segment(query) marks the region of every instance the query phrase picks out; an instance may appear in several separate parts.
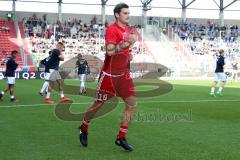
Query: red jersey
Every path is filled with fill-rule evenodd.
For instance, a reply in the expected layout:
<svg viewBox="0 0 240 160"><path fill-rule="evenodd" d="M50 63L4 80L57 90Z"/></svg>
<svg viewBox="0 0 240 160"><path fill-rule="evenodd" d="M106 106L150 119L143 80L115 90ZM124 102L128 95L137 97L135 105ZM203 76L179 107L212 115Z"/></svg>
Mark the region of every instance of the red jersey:
<svg viewBox="0 0 240 160"><path fill-rule="evenodd" d="M127 47L127 48L114 55L110 56L106 53L104 63L102 68L102 72L103 71L110 74L121 74L125 73L129 71L128 64L128 62L130 58L129 51L129 47ZM105 39L106 41L106 45L110 44L114 44L118 45L122 43L123 41L127 41L130 33L130 28L131 27L127 26L124 28L120 27L118 24L114 23L107 28L106 33Z"/></svg>

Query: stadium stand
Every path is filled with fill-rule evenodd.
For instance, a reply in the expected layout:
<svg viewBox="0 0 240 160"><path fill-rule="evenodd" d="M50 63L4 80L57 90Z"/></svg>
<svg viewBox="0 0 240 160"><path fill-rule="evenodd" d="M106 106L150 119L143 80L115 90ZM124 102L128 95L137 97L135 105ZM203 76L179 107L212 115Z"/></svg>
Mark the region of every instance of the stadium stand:
<svg viewBox="0 0 240 160"><path fill-rule="evenodd" d="M0 44L1 52L7 53L5 54L0 54L0 58L2 62L3 61L11 54L11 50L16 50L20 53L20 50L19 45L17 39L17 35L15 29L14 24L13 22L9 22L5 20L0 20ZM17 62L21 64L22 62L22 58L20 54L17 58Z"/></svg>
<svg viewBox="0 0 240 160"><path fill-rule="evenodd" d="M24 32L24 36L26 40L24 44L25 47L28 46L28 52L30 52L34 64L39 64L40 60L47 56L48 56L48 51L54 48L56 41L60 41L64 42L65 46L65 52L66 60L76 56L77 53L81 53L84 55L94 55L103 60L105 53L104 34L105 34L103 29L102 24L97 23L97 19L95 16L91 19L89 23L82 23L81 19L71 18L62 23L58 21L54 23L47 22L46 15L43 15L42 18L38 18L35 14L30 17L24 17L22 21L18 23L22 36ZM140 33L141 29L141 25L136 25L135 28L137 28L136 32L138 36L139 41L131 48L132 54L136 55L141 53L146 54L150 54L149 49L143 41ZM105 23L105 27L107 27L109 23ZM55 28L55 39L54 36L54 26Z"/></svg>

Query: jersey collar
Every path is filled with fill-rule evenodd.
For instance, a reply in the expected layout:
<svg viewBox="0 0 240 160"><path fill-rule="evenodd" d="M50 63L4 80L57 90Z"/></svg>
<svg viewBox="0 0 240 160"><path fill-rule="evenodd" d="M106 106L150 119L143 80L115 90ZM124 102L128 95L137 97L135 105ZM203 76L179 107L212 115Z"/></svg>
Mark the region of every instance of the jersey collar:
<svg viewBox="0 0 240 160"><path fill-rule="evenodd" d="M118 25L116 21L115 24L120 30L125 31L127 27L127 26L124 28Z"/></svg>

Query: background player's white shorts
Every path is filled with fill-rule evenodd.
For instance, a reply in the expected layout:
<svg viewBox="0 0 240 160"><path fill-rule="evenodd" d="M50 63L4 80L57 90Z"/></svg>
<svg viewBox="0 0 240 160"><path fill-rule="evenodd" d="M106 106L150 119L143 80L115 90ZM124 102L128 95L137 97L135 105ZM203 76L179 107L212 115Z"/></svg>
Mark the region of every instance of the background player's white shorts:
<svg viewBox="0 0 240 160"><path fill-rule="evenodd" d="M227 78L226 74L222 72L217 72L219 73L215 73L214 83L215 82L221 81L222 82L226 82Z"/></svg>
<svg viewBox="0 0 240 160"><path fill-rule="evenodd" d="M79 74L78 77L79 75L79 79L81 82L85 82L86 80L86 74Z"/></svg>
<svg viewBox="0 0 240 160"><path fill-rule="evenodd" d="M15 77L6 77L6 80L7 84L15 84Z"/></svg>

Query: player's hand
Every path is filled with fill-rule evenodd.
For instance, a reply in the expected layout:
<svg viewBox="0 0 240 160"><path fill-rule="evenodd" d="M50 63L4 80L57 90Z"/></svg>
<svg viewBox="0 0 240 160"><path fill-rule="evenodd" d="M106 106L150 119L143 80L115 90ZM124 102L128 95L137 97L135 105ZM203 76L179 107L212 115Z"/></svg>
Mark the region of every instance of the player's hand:
<svg viewBox="0 0 240 160"><path fill-rule="evenodd" d="M132 33L129 35L128 41L130 44L134 44L138 39L137 35Z"/></svg>
<svg viewBox="0 0 240 160"><path fill-rule="evenodd" d="M64 61L64 55L62 54L59 55L59 60L62 61Z"/></svg>

